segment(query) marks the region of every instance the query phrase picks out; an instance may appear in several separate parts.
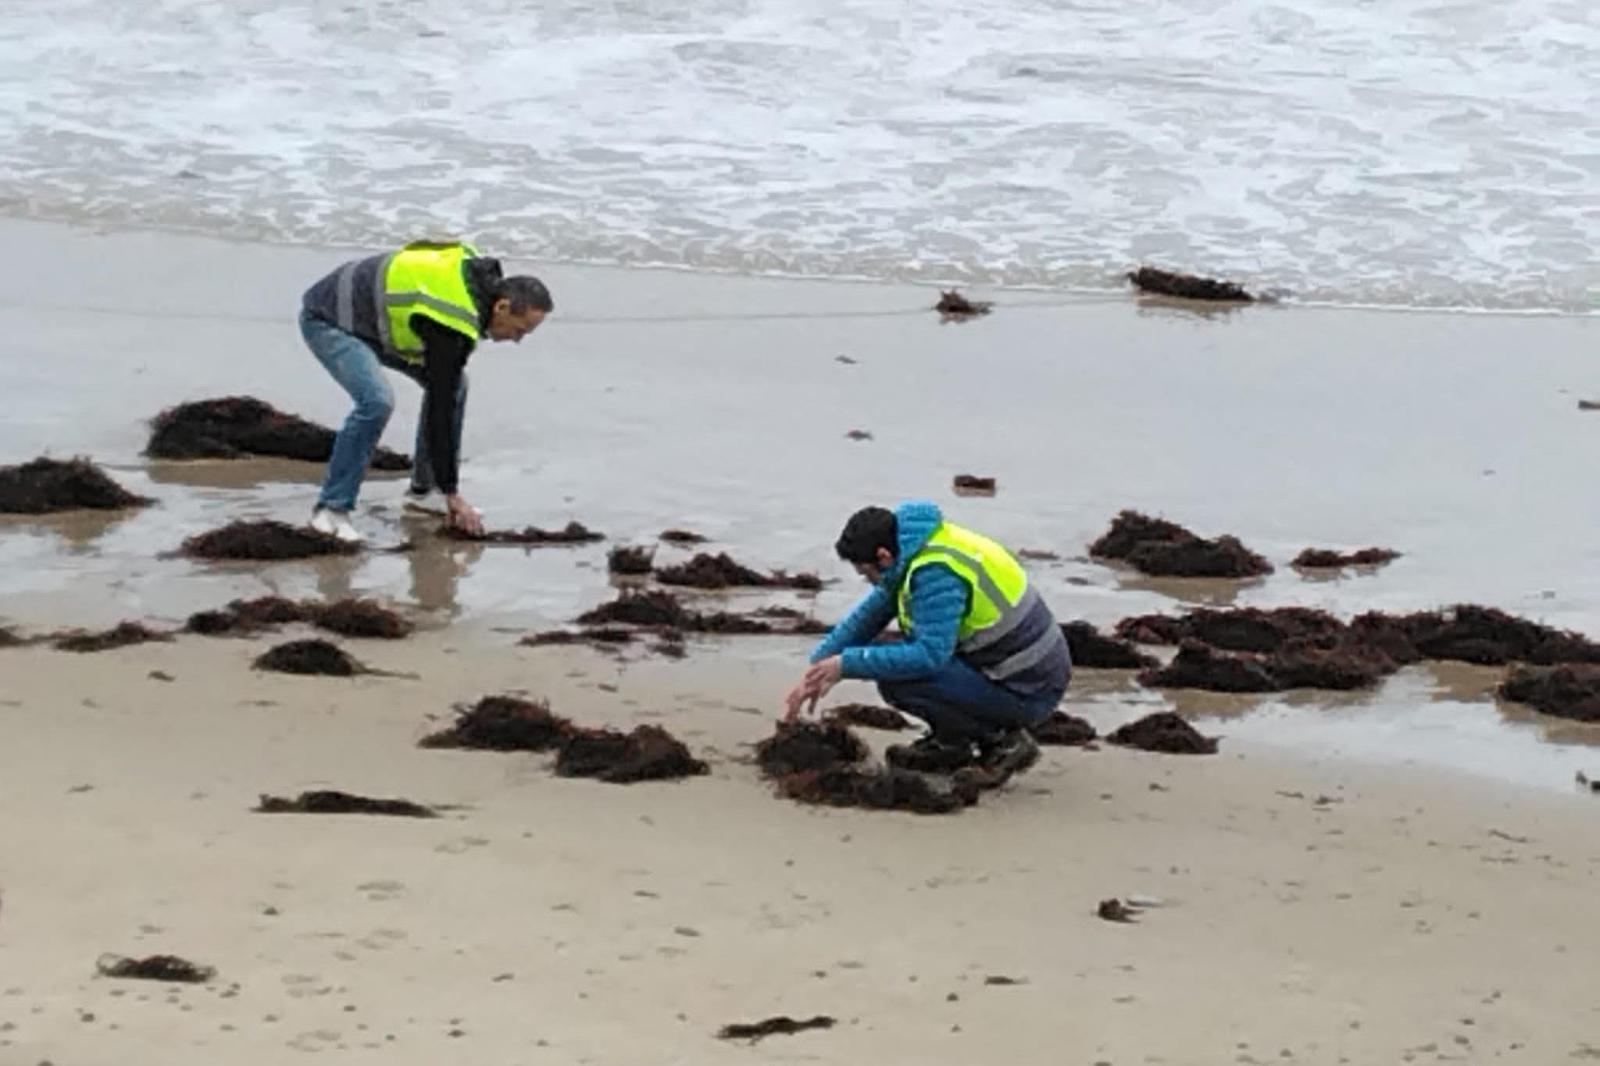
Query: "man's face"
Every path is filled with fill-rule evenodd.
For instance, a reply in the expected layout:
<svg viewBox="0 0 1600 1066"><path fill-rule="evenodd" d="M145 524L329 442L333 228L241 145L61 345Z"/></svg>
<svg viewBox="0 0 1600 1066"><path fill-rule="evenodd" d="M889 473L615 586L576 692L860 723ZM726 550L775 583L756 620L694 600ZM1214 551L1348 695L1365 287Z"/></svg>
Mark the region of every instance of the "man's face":
<svg viewBox="0 0 1600 1066"><path fill-rule="evenodd" d="M892 570L895 562L894 556L886 549L878 548L876 562L852 564L856 571L866 582L872 585L878 585L887 573Z"/></svg>
<svg viewBox="0 0 1600 1066"><path fill-rule="evenodd" d="M545 312L536 308L529 308L519 314L512 312L509 300L502 298L494 303L486 332L489 338L496 341L520 342L526 335L530 333L544 320Z"/></svg>

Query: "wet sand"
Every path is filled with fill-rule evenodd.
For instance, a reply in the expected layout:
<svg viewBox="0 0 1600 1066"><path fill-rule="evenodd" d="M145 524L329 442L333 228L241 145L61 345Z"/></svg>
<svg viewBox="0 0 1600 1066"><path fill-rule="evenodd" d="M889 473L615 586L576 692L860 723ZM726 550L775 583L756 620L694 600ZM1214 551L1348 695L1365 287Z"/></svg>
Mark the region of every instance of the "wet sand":
<svg viewBox="0 0 1600 1066"><path fill-rule="evenodd" d="M559 313L523 347L485 346L475 358L463 485L496 526L588 524L608 543L532 550L429 542L413 553L266 566L206 565L160 557L189 535L239 517L303 518L319 471L299 463L145 463L143 420L181 400L241 392L331 424L346 402L301 345L293 320L299 292L344 253L0 222L28 275L6 279L0 459L88 453L158 506L122 519L0 520L0 620L30 631L140 619L170 624L239 595L380 596L413 614L425 631L400 643L350 642L358 659L419 678L279 679L247 669L263 642L195 639L83 657L36 649L0 651L0 796L13 816L0 819L0 1047L31 1061L281 1061L286 1046L364 1061L433 1062L444 1056L615 1063L770 1058L1145 1062L1382 1061L1450 1056L1560 1061L1594 1037L1587 984L1593 953L1594 800L1571 789L1574 769L1596 769L1599 731L1494 704L1495 671L1427 664L1401 671L1373 693L1256 698L1142 691L1126 675L1083 673L1067 704L1103 728L1173 706L1225 741L1212 759L1061 750L1008 791L951 820L806 810L772 799L744 759L808 644L784 637L695 644L680 664L514 646L522 631L552 628L610 596L605 551L686 526L759 569L818 570L836 582L819 594L733 594L736 607L784 602L833 619L860 587L828 551L842 518L859 505L922 494L1011 545L1060 553L1032 569L1059 616L1097 622L1190 604L1305 604L1347 615L1473 601L1600 634L1600 584L1589 545L1600 507L1585 486L1595 417L1576 411L1597 326L1592 319L1368 313L1261 307L1205 316L1153 304L1000 293L990 317L941 325L932 290L562 267L545 269ZM510 689L545 695L584 725L661 721L712 763L711 778L625 788L551 778L543 759L413 749L452 702ZM1123 506L1161 513L1206 536L1232 532L1279 567L1256 582L1157 581L1088 562L1083 549ZM438 822L249 815L257 795L322 787L465 806ZM89 978L101 951L181 953L222 970L215 988L180 991ZM1303 547L1374 544L1406 553L1379 572L1309 580L1286 565ZM838 1028L731 1048L711 1038L722 1023L834 1013ZM403 480L372 479L361 519L381 546L427 531L398 515ZM1097 900L1134 892L1168 899L1134 928L1098 921ZM403 381L386 444L409 451L417 392ZM949 485L959 471L998 477L995 498L956 498Z"/></svg>

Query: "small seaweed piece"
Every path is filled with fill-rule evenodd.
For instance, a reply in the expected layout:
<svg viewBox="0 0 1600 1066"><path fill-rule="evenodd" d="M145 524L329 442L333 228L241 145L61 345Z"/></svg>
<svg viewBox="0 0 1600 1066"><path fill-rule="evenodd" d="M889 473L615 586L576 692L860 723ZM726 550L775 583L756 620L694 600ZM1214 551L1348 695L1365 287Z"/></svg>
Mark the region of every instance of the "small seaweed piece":
<svg viewBox="0 0 1600 1066"><path fill-rule="evenodd" d="M64 461L41 457L21 465L0 466L0 514L41 514L80 510L118 510L146 506L154 501L127 491L87 458L76 458Z"/></svg>
<svg viewBox="0 0 1600 1066"><path fill-rule="evenodd" d="M575 730L570 721L552 713L548 703L501 695L483 697L474 706L457 705L455 722L448 728L425 737L418 745L425 748L463 748L502 751L548 751L559 747Z"/></svg>
<svg viewBox="0 0 1600 1066"><path fill-rule="evenodd" d="M1147 751L1177 754L1211 754L1217 751L1217 739L1202 735L1180 716L1173 712L1157 712L1120 727L1106 738L1111 743Z"/></svg>
<svg viewBox="0 0 1600 1066"><path fill-rule="evenodd" d="M597 625L618 624L650 627L663 626L677 629L690 628L694 618L672 594L658 590L642 591L624 590L616 599L592 609L578 617L577 622L582 625Z"/></svg>
<svg viewBox="0 0 1600 1066"><path fill-rule="evenodd" d="M756 759L762 771L769 776L780 777L800 771L819 770L841 765L857 763L866 758L869 752L865 744L843 725L836 722L797 721L778 721L772 735L756 745Z"/></svg>
<svg viewBox="0 0 1600 1066"><path fill-rule="evenodd" d="M1343 553L1333 550L1307 547L1290 564L1295 567L1305 569L1336 569L1348 567L1383 565L1399 557L1400 553L1389 548L1371 547L1348 553Z"/></svg>
<svg viewBox="0 0 1600 1066"><path fill-rule="evenodd" d="M169 642L173 640L172 634L153 630L138 621L125 621L111 629L99 632L76 631L59 634L55 637L53 645L57 650L82 653L96 652L151 642Z"/></svg>
<svg viewBox="0 0 1600 1066"><path fill-rule="evenodd" d="M217 974L214 967L197 964L174 955L154 955L141 958L131 958L107 954L97 960L96 969L100 975L111 978L151 980L178 983L206 983Z"/></svg>
<svg viewBox="0 0 1600 1066"><path fill-rule="evenodd" d="M989 314L993 307L992 301L972 301L957 290L941 290L941 296L933 308L947 319L964 319Z"/></svg>
<svg viewBox="0 0 1600 1066"><path fill-rule="evenodd" d="M608 557L608 569L612 574L641 575L650 573L653 567L654 548L618 545L611 550Z"/></svg>
<svg viewBox="0 0 1600 1066"><path fill-rule="evenodd" d="M262 813L361 814L422 818L434 818L438 816L436 811L430 807L403 799L379 799L333 790L304 791L293 799L262 794L255 812Z"/></svg>
<svg viewBox="0 0 1600 1066"><path fill-rule="evenodd" d="M1237 284L1194 275L1167 271L1147 266L1143 266L1127 274L1128 280L1136 287L1146 292L1189 299L1225 302L1253 302L1256 298Z"/></svg>
<svg viewBox="0 0 1600 1066"><path fill-rule="evenodd" d="M1081 746L1091 743L1097 736L1095 729L1087 720L1058 711L1028 730L1039 744L1055 746Z"/></svg>
<svg viewBox="0 0 1600 1066"><path fill-rule="evenodd" d="M605 535L589 529L575 520L560 530L548 530L532 526L517 530L489 530L479 534L469 533L452 525L444 525L439 531L439 535L452 540L491 544L538 546L583 544L603 540Z"/></svg>
<svg viewBox="0 0 1600 1066"><path fill-rule="evenodd" d="M320 639L307 639L289 642L273 647L256 659L253 665L256 669L290 674L347 677L370 672L336 645Z"/></svg>
<svg viewBox="0 0 1600 1066"><path fill-rule="evenodd" d="M901 731L912 727L905 716L890 707L858 703L847 703L828 708L824 713L824 719L845 725L892 731Z"/></svg>
<svg viewBox="0 0 1600 1066"><path fill-rule="evenodd" d="M832 1016L818 1015L807 1019L799 1020L785 1016L775 1016L753 1023L734 1023L723 1026L717 1035L724 1040L749 1040L752 1044L770 1035L793 1035L807 1030L830 1029L837 1023Z"/></svg>
<svg viewBox="0 0 1600 1066"><path fill-rule="evenodd" d="M237 560L260 561L295 560L327 555L350 555L360 551L360 545L308 528L271 520L247 521L240 520L208 532L192 536L183 542L179 553L190 557L211 560Z"/></svg>

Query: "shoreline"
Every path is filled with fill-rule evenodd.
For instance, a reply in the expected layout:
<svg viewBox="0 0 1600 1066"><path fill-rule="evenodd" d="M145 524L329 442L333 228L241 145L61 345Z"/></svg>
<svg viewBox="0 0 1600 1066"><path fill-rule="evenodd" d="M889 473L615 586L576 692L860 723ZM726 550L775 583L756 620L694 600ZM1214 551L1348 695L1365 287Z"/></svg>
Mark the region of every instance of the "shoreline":
<svg viewBox="0 0 1600 1066"><path fill-rule="evenodd" d="M1582 320L1600 317L1600 310L1551 307L1525 308L1301 300L1292 294L1242 307L1211 307L1202 303L1147 296L1124 284L1099 287L1039 284L997 284L957 279L919 281L864 275L824 275L720 270L700 265L632 263L560 258L536 260L506 256L505 261L532 266L539 264L574 270L617 271L632 274L685 274L703 278L904 288L936 294L943 286L981 294L1011 293L1022 295L1050 294L1061 298L1060 303L1003 304L1008 309L1107 302L1134 302L1204 314L1279 309L1411 315L1459 315L1519 318L1567 318ZM0 207L0 225L36 225L102 236L127 235L164 236L252 247L321 251L347 257L364 254L366 249L354 246L238 236L196 228L91 223L44 215L11 213ZM641 319L616 318L588 321L568 319L568 324L604 324L648 321ZM99 308L100 313L120 314L128 312ZM485 246L484 254L496 254ZM1140 265L1130 262L1128 270Z"/></svg>

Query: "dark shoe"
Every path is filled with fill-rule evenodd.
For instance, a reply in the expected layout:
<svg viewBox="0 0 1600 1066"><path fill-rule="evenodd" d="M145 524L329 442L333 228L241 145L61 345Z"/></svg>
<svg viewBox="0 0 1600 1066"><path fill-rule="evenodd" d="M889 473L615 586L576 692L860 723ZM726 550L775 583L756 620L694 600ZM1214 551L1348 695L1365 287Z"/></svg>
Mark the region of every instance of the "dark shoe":
<svg viewBox="0 0 1600 1066"><path fill-rule="evenodd" d="M971 765L974 761L973 746L967 742L953 742L930 734L908 745L892 745L886 750L885 757L890 767L925 773L947 773Z"/></svg>
<svg viewBox="0 0 1600 1066"><path fill-rule="evenodd" d="M979 744L980 753L977 766L1003 779L1031 768L1039 760L1040 752L1038 744L1026 730L1019 729L1006 732Z"/></svg>

